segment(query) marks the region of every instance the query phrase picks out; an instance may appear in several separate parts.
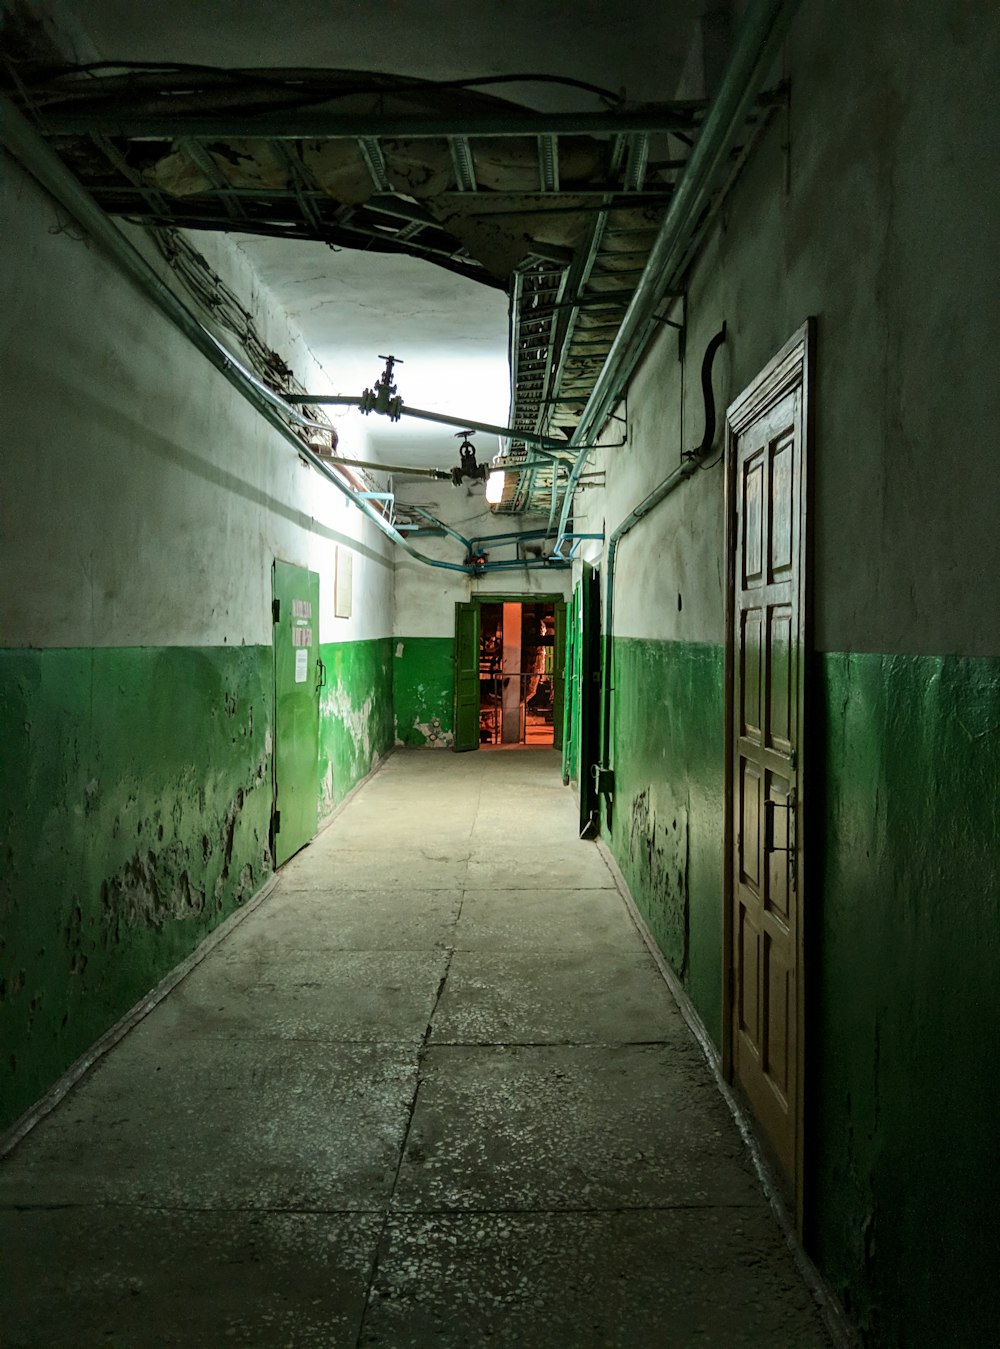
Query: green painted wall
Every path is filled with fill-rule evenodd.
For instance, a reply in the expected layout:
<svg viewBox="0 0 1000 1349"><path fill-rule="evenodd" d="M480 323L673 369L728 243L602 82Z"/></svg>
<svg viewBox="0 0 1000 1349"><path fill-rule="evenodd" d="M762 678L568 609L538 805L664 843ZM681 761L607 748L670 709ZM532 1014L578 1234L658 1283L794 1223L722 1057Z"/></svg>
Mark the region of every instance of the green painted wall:
<svg viewBox="0 0 1000 1349"><path fill-rule="evenodd" d="M118 648L0 650L0 798L5 803L0 825L0 1129L26 1110L81 1053L200 942L215 925L254 893L273 868L269 851L273 689L272 649L268 647ZM321 697L318 788L321 816L329 812L393 745L391 642L387 639L322 645L328 684Z"/></svg>
<svg viewBox="0 0 1000 1349"><path fill-rule="evenodd" d="M614 696L612 740L615 792L609 843L633 895L658 944L678 974L716 1044L721 1042L722 937L724 764L723 648L715 645L617 638L613 646Z"/></svg>
<svg viewBox="0 0 1000 1349"><path fill-rule="evenodd" d="M1000 1243L992 1174L983 1175L983 1158L997 1156L1000 994L1000 660L826 654L818 659L808 747L808 990L807 1103L809 1248L870 1345L933 1348L991 1343L999 1315L995 1257ZM721 1034L724 712L722 647L619 638L614 642L616 794L609 841L639 907L718 1045Z"/></svg>
<svg viewBox="0 0 1000 1349"><path fill-rule="evenodd" d="M813 867L816 914L813 953L813 1048L808 1052L816 1221L811 1240L822 1267L873 1345L964 1346L994 1343L1000 1308L997 1274L1000 1233L993 1172L983 1173L984 1159L998 1157L1000 975L1000 660L866 655L821 656L817 700L822 721L812 734L827 746L823 768L813 749Z"/></svg>
<svg viewBox="0 0 1000 1349"><path fill-rule="evenodd" d="M19 1116L105 1030L195 946L216 923L254 892L271 869L268 838L271 799L272 665L270 646L210 648L9 649L0 651L0 861L0 1128Z"/></svg>
<svg viewBox="0 0 1000 1349"><path fill-rule="evenodd" d="M395 708L395 734L397 744L419 746L432 745L442 747L451 744L454 716L454 638L404 637L395 638L394 652L402 648L401 654L393 654L393 693Z"/></svg>
<svg viewBox="0 0 1000 1349"><path fill-rule="evenodd" d="M341 643L322 643L320 653L327 670L327 683L320 700L319 749L319 818L329 814L351 789L391 748L394 742L392 639L383 638Z"/></svg>

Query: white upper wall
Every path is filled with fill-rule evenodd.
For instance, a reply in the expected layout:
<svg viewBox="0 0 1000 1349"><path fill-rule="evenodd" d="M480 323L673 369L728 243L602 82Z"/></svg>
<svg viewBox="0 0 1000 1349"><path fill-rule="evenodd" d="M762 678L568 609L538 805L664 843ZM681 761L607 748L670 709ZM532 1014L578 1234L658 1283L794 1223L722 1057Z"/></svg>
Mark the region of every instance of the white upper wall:
<svg viewBox="0 0 1000 1349"><path fill-rule="evenodd" d="M794 22L781 67L791 86L790 110L776 114L724 208L691 277L683 401L674 336L662 334L629 389L630 444L597 458L608 470L608 490L585 494L579 510L609 533L702 437L700 362L706 344L725 319L729 336L716 364L717 407L723 411L810 315L818 321L812 509L815 641L819 650L1000 656L1000 531L995 439L1000 417L1000 386L993 357L1000 292L996 237L1000 202L995 108L1000 100L1000 22L993 7L927 0L901 7L880 3L843 11L807 0ZM622 540L616 572L615 629L622 636L724 641L723 478L719 467L698 473Z"/></svg>
<svg viewBox="0 0 1000 1349"><path fill-rule="evenodd" d="M82 238L63 212L17 165L6 158L0 197L0 228L9 264L0 275L0 440L6 451L2 498L0 641L13 646L204 645L271 642L270 567L276 557L321 571L321 640L357 640L391 632L392 545L288 445L93 243ZM263 291L246 262L223 236L192 236L255 315L269 344L288 357L300 380L319 386L323 372ZM338 543L355 551L353 619L332 618L333 550ZM139 231L131 236L151 256Z"/></svg>
<svg viewBox="0 0 1000 1349"><path fill-rule="evenodd" d="M514 567L476 577L460 572L431 567L399 550L395 557L395 635L402 637L454 637L455 605L479 595L569 595L571 577L568 569ZM483 486L463 484L460 488L442 483L416 483L412 481L398 491L400 500L420 505L471 541L502 534L531 532L545 525L545 520L492 514L485 500ZM465 549L459 541L448 536L413 539L413 546L429 557L461 564L465 559ZM517 559L516 549L508 544L485 545L492 560Z"/></svg>

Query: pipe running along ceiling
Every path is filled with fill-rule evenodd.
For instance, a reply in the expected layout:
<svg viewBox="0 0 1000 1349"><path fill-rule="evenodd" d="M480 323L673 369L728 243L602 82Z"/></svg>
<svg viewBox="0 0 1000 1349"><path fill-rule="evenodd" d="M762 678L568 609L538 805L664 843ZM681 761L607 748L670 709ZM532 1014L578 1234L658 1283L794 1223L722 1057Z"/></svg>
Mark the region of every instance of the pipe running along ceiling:
<svg viewBox="0 0 1000 1349"><path fill-rule="evenodd" d="M503 84L501 77L435 82L375 73L304 69L257 70L117 63L70 67L9 46L5 92L104 211L157 229L189 227L320 241L334 247L409 254L510 294L511 434L504 444L505 488L497 512L545 514L567 535L571 501L587 452L628 377L609 390L611 357L629 372L720 191L775 98L761 95L769 61L794 9L794 0L750 0L733 47L733 58L711 108L695 101L629 107L608 91L580 83L581 96L601 96L605 112L537 113L474 86ZM672 243L670 272L651 276L650 260L663 252L663 234L682 206L684 219ZM639 304L644 312L626 362L621 361L622 325L634 327ZM565 454L538 461L538 440L565 444ZM700 168L695 194L689 190L690 166ZM507 79L546 81L556 77L521 75Z"/></svg>

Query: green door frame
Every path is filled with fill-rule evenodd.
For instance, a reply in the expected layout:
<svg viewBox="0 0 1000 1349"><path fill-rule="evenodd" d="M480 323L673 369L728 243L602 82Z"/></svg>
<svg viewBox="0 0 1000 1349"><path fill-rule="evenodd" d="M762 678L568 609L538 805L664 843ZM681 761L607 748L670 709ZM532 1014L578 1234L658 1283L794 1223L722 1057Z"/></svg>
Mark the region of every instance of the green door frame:
<svg viewBox="0 0 1000 1349"><path fill-rule="evenodd" d="M482 605L511 603L552 605L556 625L553 668L553 748L561 748L563 741L567 601L562 594L499 594L476 595L469 601L456 603L454 666L455 670L454 739L453 749L458 753L479 749L479 635L480 631L479 610Z"/></svg>

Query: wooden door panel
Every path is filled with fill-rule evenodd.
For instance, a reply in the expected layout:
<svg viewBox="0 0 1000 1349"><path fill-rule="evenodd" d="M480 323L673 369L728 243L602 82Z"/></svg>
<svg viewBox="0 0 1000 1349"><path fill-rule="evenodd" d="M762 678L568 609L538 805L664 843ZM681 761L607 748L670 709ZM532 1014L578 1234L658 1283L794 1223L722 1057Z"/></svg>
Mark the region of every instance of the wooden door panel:
<svg viewBox="0 0 1000 1349"><path fill-rule="evenodd" d="M763 561L764 555L762 529L763 525L763 490L764 468L763 457L747 464L743 470L743 588L747 589L763 580Z"/></svg>
<svg viewBox="0 0 1000 1349"><path fill-rule="evenodd" d="M795 449L793 428L788 426L770 446L770 484L769 581L780 579L793 565L793 547L794 453Z"/></svg>
<svg viewBox="0 0 1000 1349"><path fill-rule="evenodd" d="M742 617L743 631L740 645L742 665L741 687L742 691L742 735L759 740L762 734L763 723L762 712L762 699L763 611L758 608L744 610Z"/></svg>
<svg viewBox="0 0 1000 1349"><path fill-rule="evenodd" d="M790 974L784 944L765 932L763 940L763 984L765 996L764 1035L761 1057L761 1069L776 1097L780 1106L787 1109L790 1075L788 1027L791 1023Z"/></svg>
<svg viewBox="0 0 1000 1349"><path fill-rule="evenodd" d="M794 692L791 667L793 650L793 610L790 604L769 605L766 629L767 675L767 728L765 744L783 754L787 754L791 748L794 713Z"/></svg>
<svg viewBox="0 0 1000 1349"><path fill-rule="evenodd" d="M739 914L739 932L738 947L741 966L747 976L740 982L737 1005L738 1027L744 1053L749 1052L750 1057L759 1059L760 1031L760 1011L758 994L760 982L760 934L747 910L741 907Z"/></svg>
<svg viewBox="0 0 1000 1349"><path fill-rule="evenodd" d="M792 845L791 813L793 808L790 785L784 780L770 773L768 780L766 803L765 837L766 877L764 900L765 909L779 918L787 928L790 920L789 849Z"/></svg>
<svg viewBox="0 0 1000 1349"><path fill-rule="evenodd" d="M738 848L739 856L739 876L741 883L751 891L754 898L758 896L761 876L761 774L757 765L741 759L741 789L742 806Z"/></svg>

